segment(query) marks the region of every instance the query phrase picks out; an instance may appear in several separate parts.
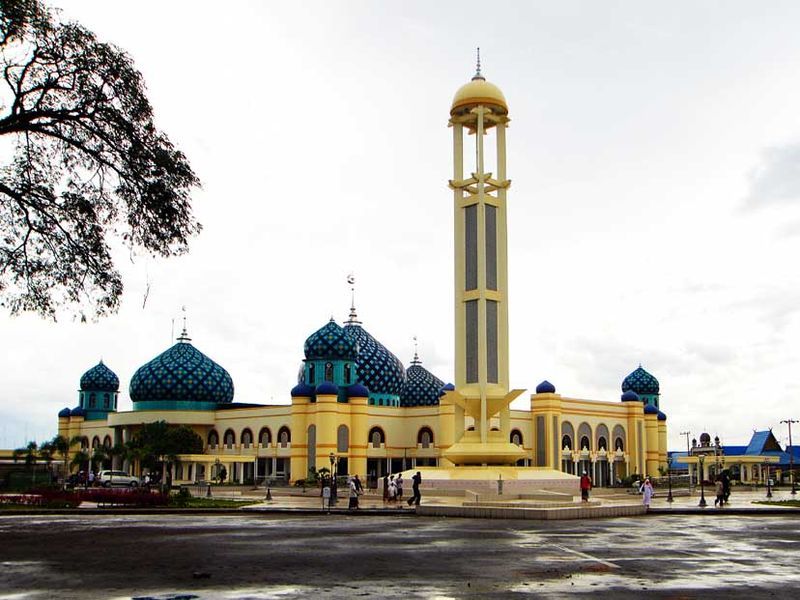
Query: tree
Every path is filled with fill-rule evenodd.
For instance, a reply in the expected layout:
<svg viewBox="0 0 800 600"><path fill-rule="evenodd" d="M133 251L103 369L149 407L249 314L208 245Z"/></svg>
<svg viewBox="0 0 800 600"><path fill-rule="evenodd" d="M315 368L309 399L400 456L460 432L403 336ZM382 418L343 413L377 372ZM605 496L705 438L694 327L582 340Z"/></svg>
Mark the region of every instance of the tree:
<svg viewBox="0 0 800 600"><path fill-rule="evenodd" d="M38 445L35 441L31 441L26 446L15 449L12 454L15 464L20 458L24 458L24 461L27 468L32 470L33 474L33 486L36 482L36 469L37 463L40 457Z"/></svg>
<svg viewBox="0 0 800 600"><path fill-rule="evenodd" d="M186 158L155 125L142 77L127 54L116 46L98 41L93 33L76 23L62 23L38 0L0 0L0 65L5 86L0 92L0 139L15 140L13 160L0 170L0 303L15 313L27 310L54 317L57 307L69 305L101 315L117 310L124 285L112 259L111 238L154 255L169 256L187 251L188 239L202 229L191 213L190 192L200 184Z"/></svg>
<svg viewBox="0 0 800 600"><path fill-rule="evenodd" d="M131 448L140 454L142 465L152 469L160 466L162 481L165 481L165 471L176 459L179 454L188 454L201 453L203 449L203 439L190 428L184 425L176 426L170 426L166 421L158 421L143 425L131 441Z"/></svg>

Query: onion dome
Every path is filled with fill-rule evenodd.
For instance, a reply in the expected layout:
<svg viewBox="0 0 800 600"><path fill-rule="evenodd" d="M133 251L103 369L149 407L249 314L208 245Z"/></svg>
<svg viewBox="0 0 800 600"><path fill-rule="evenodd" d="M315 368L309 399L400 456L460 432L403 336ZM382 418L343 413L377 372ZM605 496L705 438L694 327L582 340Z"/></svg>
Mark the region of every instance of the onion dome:
<svg viewBox="0 0 800 600"><path fill-rule="evenodd" d="M232 402L234 395L233 380L227 371L192 345L184 331L176 344L138 369L133 376L130 383L130 396L134 404L143 402L152 403L150 407L168 409L214 408L214 404L227 404Z"/></svg>
<svg viewBox="0 0 800 600"><path fill-rule="evenodd" d="M709 434L704 432L700 436L700 445L702 446L706 446L710 445L711 441L711 438Z"/></svg>
<svg viewBox="0 0 800 600"><path fill-rule="evenodd" d="M401 361L372 336L357 322L351 320L343 327L346 333L356 346L357 350L357 382L367 387L372 394L399 396L405 383L406 377L405 369Z"/></svg>
<svg viewBox="0 0 800 600"><path fill-rule="evenodd" d="M337 395L339 390L338 386L331 382L325 381L316 387L316 395Z"/></svg>
<svg viewBox="0 0 800 600"><path fill-rule="evenodd" d="M660 421L666 421L667 419L667 415L664 413L660 411L659 411L657 415L657 419Z"/></svg>
<svg viewBox="0 0 800 600"><path fill-rule="evenodd" d="M439 403L439 393L444 383L422 366L417 354L415 352L411 365L406 371L406 381L403 387L400 397L401 406L416 406L435 405Z"/></svg>
<svg viewBox="0 0 800 600"><path fill-rule="evenodd" d="M504 115L508 113L508 108L506 100L501 90L495 85L487 81L480 71L480 55L478 54L477 70L471 81L460 87L454 96L450 112L451 116L465 113L479 105L489 106L495 113Z"/></svg>
<svg viewBox="0 0 800 600"><path fill-rule="evenodd" d="M119 388L119 377L105 365L102 361L87 371L81 376L80 383L80 390L85 391L118 392Z"/></svg>
<svg viewBox="0 0 800 600"><path fill-rule="evenodd" d="M556 392L556 388L553 384L546 380L544 380L536 387L535 392L537 394L551 394Z"/></svg>
<svg viewBox="0 0 800 600"><path fill-rule="evenodd" d="M80 406L76 407L70 411L70 416L75 417L86 417L86 411Z"/></svg>
<svg viewBox="0 0 800 600"><path fill-rule="evenodd" d="M71 413L70 409L69 408L65 408L58 412L58 417L61 418L66 418L70 417Z"/></svg>
<svg viewBox="0 0 800 600"><path fill-rule="evenodd" d="M647 404L644 408L644 414L651 415L657 415L659 411L657 407L655 405L651 404Z"/></svg>
<svg viewBox="0 0 800 600"><path fill-rule="evenodd" d="M637 401L641 401L640 397L635 391L631 390L626 390L621 396L621 400L624 402Z"/></svg>
<svg viewBox="0 0 800 600"><path fill-rule="evenodd" d="M355 360L357 353L355 340L348 336L343 328L332 319L328 323L307 338L304 345L304 351L307 361L316 359L323 360L333 359L338 360Z"/></svg>
<svg viewBox="0 0 800 600"><path fill-rule="evenodd" d="M297 385L291 390L291 397L311 397L314 395L315 391L314 387L302 382Z"/></svg>
<svg viewBox="0 0 800 600"><path fill-rule="evenodd" d="M659 384L658 380L644 369L640 365L637 369L628 375L622 382L622 392L632 390L638 394L656 395L659 394Z"/></svg>
<svg viewBox="0 0 800 600"><path fill-rule="evenodd" d="M364 386L360 384L356 383L347 387L346 392L348 398L365 398L369 396L369 390Z"/></svg>

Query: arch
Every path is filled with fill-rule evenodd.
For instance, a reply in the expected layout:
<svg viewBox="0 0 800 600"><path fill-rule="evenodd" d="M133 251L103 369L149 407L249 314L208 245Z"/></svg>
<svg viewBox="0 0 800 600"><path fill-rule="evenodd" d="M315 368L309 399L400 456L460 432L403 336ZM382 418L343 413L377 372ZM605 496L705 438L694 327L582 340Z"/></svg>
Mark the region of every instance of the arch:
<svg viewBox="0 0 800 600"><path fill-rule="evenodd" d="M572 450L573 449L572 438L567 434L566 434L562 436L561 447L562 451L564 449Z"/></svg>
<svg viewBox="0 0 800 600"><path fill-rule="evenodd" d="M104 438L103 442L103 446L107 449L111 448L113 444L112 445L112 440L110 436L106 435Z"/></svg>
<svg viewBox="0 0 800 600"><path fill-rule="evenodd" d="M344 367L344 374L345 384L349 386L352 382L352 368L350 364L351 363L346 363Z"/></svg>
<svg viewBox="0 0 800 600"><path fill-rule="evenodd" d="M85 450L89 448L89 438L85 436L83 436L80 441L81 449L85 449Z"/></svg>
<svg viewBox="0 0 800 600"><path fill-rule="evenodd" d="M271 430L267 427L262 427L259 433L259 438L258 436L259 443L262 447L266 447L270 445L272 441Z"/></svg>
<svg viewBox="0 0 800 600"><path fill-rule="evenodd" d="M575 433L574 428L571 422L567 421L562 421L561 426L562 441L561 446L561 450L565 447L571 450L574 448Z"/></svg>
<svg viewBox="0 0 800 600"><path fill-rule="evenodd" d="M308 367L308 381L309 385L315 385L315 367L314 363L310 363Z"/></svg>
<svg viewBox="0 0 800 600"><path fill-rule="evenodd" d="M417 439L417 444L422 446L422 448L429 448L434 442L434 436L432 430L426 426L421 428L418 432Z"/></svg>
<svg viewBox="0 0 800 600"><path fill-rule="evenodd" d="M223 439L223 443L226 448L231 449L236 443L236 439L235 432L231 429L227 429L224 434Z"/></svg>
<svg viewBox="0 0 800 600"><path fill-rule="evenodd" d="M211 430L208 435L208 446L213 448L219 446L219 435L215 430Z"/></svg>
<svg viewBox="0 0 800 600"><path fill-rule="evenodd" d="M100 445L100 441L99 437L95 435L92 439L91 447L94 449L99 447Z"/></svg>
<svg viewBox="0 0 800 600"><path fill-rule="evenodd" d="M523 445L523 437L522 432L517 429L511 430L510 439L510 443L522 447Z"/></svg>
<svg viewBox="0 0 800 600"><path fill-rule="evenodd" d="M620 425L616 425L613 429L613 436L612 434L614 452L615 451L619 450L623 452L625 451L626 441L626 436L624 428Z"/></svg>
<svg viewBox="0 0 800 600"><path fill-rule="evenodd" d="M382 428L375 426L370 429L368 439L373 448L379 448L381 444L385 444L385 434Z"/></svg>
<svg viewBox="0 0 800 600"><path fill-rule="evenodd" d="M289 428L284 425L279 429L278 434L278 441L281 447L286 447L291 441L291 433Z"/></svg>
<svg viewBox="0 0 800 600"><path fill-rule="evenodd" d="M333 372L333 364L330 362L326 362L324 369L324 381L332 382L334 381Z"/></svg>
<svg viewBox="0 0 800 600"><path fill-rule="evenodd" d="M579 442L579 450L588 449L590 452L593 448L592 443L592 433L591 428L585 421L579 425L577 435Z"/></svg>
<svg viewBox="0 0 800 600"><path fill-rule="evenodd" d="M605 424L601 424L596 427L595 434L596 444L597 450L604 450L608 451L609 447L608 448L609 432L608 428Z"/></svg>
<svg viewBox="0 0 800 600"><path fill-rule="evenodd" d="M253 437L252 432L249 428L245 428L242 432L240 437L242 445L246 448L249 448L253 442Z"/></svg>
<svg viewBox="0 0 800 600"><path fill-rule="evenodd" d="M349 451L349 428L343 424L338 427L337 432L337 453L345 453Z"/></svg>

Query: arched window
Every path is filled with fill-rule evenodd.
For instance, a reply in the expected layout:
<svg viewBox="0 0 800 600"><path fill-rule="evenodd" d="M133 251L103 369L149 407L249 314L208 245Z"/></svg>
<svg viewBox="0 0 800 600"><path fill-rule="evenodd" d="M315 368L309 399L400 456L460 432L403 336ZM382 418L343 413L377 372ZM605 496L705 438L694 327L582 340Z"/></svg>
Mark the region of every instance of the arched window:
<svg viewBox="0 0 800 600"><path fill-rule="evenodd" d="M347 363L344 368L345 384L349 385L350 383L351 385L352 375L352 371L351 364Z"/></svg>
<svg viewBox="0 0 800 600"><path fill-rule="evenodd" d="M606 438L604 436L600 436L598 439L598 450L608 451L606 450L608 450Z"/></svg>
<svg viewBox="0 0 800 600"><path fill-rule="evenodd" d="M614 450L624 452L625 446L625 431L623 427L619 425L615 425L613 429Z"/></svg>
<svg viewBox="0 0 800 600"><path fill-rule="evenodd" d="M309 378L308 384L311 385L315 385L315 367L314 363L310 363L308 369L308 380Z"/></svg>
<svg viewBox="0 0 800 600"><path fill-rule="evenodd" d="M259 433L259 442L262 447L268 447L271 443L271 433L268 427L263 427Z"/></svg>
<svg viewBox="0 0 800 600"><path fill-rule="evenodd" d="M332 363L329 362L325 364L324 379L324 380L329 382L333 382L333 367Z"/></svg>
<svg viewBox="0 0 800 600"><path fill-rule="evenodd" d="M570 436L568 435L562 435L561 450L565 449L572 450L572 440Z"/></svg>
<svg viewBox="0 0 800 600"><path fill-rule="evenodd" d="M291 434L289 428L283 425L279 430L278 435L278 441L281 447L287 447L288 444L291 443Z"/></svg>
<svg viewBox="0 0 800 600"><path fill-rule="evenodd" d="M96 394L92 392L89 396L89 408L95 408L96 406Z"/></svg>
<svg viewBox="0 0 800 600"><path fill-rule="evenodd" d="M92 440L92 448L94 449L99 447L100 445L100 441L99 437L95 436L94 436Z"/></svg>
<svg viewBox="0 0 800 600"><path fill-rule="evenodd" d="M592 442L592 431L588 423L583 422L578 428L577 437L579 441L579 450L582 451L587 450L591 451L593 449Z"/></svg>
<svg viewBox="0 0 800 600"><path fill-rule="evenodd" d="M580 442L580 447L581 451L586 450L590 450L591 448L590 442L588 436L582 436Z"/></svg>
<svg viewBox="0 0 800 600"><path fill-rule="evenodd" d="M369 433L369 438L370 442L374 448L378 448L385 443L385 437L384 433L382 429L378 427L373 427Z"/></svg>
<svg viewBox="0 0 800 600"><path fill-rule="evenodd" d="M106 435L104 438L103 442L103 446L107 449L111 448L112 446L112 440L110 436Z"/></svg>
<svg viewBox="0 0 800 600"><path fill-rule="evenodd" d="M227 429L224 435L224 443L225 447L229 449L233 448L235 441L235 435L232 429Z"/></svg>
<svg viewBox="0 0 800 600"><path fill-rule="evenodd" d="M252 431L248 428L242 431L241 438L241 442L245 448L249 448L252 443Z"/></svg>
<svg viewBox="0 0 800 600"><path fill-rule="evenodd" d="M432 443L433 445L434 438L433 433L431 429L427 427L424 427L419 430L417 438L417 443L423 447L421 448L429 448Z"/></svg>
<svg viewBox="0 0 800 600"><path fill-rule="evenodd" d="M82 449L88 449L89 447L89 441L88 437L82 437L80 443Z"/></svg>
<svg viewBox="0 0 800 600"><path fill-rule="evenodd" d="M618 436L615 440L614 445L615 451L623 451L624 453L624 442L622 438Z"/></svg>
<svg viewBox="0 0 800 600"><path fill-rule="evenodd" d="M107 393L105 393L104 396L104 400L103 405L104 403L104 408L109 408L110 406L110 395Z"/></svg>
<svg viewBox="0 0 800 600"><path fill-rule="evenodd" d="M337 453L345 453L349 451L349 428L345 425L340 425L337 430Z"/></svg>
<svg viewBox="0 0 800 600"><path fill-rule="evenodd" d="M523 437L520 431L516 429L513 429L510 435L510 442L515 445L519 446L523 446Z"/></svg>
<svg viewBox="0 0 800 600"><path fill-rule="evenodd" d="M211 449L219 445L219 438L218 434L215 430L211 430L208 435L208 445Z"/></svg>

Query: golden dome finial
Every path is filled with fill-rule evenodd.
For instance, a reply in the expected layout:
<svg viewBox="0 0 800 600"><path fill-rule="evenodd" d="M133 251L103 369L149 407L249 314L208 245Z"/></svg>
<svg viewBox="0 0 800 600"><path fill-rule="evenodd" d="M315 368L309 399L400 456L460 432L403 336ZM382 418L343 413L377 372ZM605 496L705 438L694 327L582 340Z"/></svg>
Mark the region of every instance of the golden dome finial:
<svg viewBox="0 0 800 600"><path fill-rule="evenodd" d="M480 51L480 47L477 47L477 55L476 68L476 72L472 79L473 80L485 80L485 77L482 75L481 70Z"/></svg>

